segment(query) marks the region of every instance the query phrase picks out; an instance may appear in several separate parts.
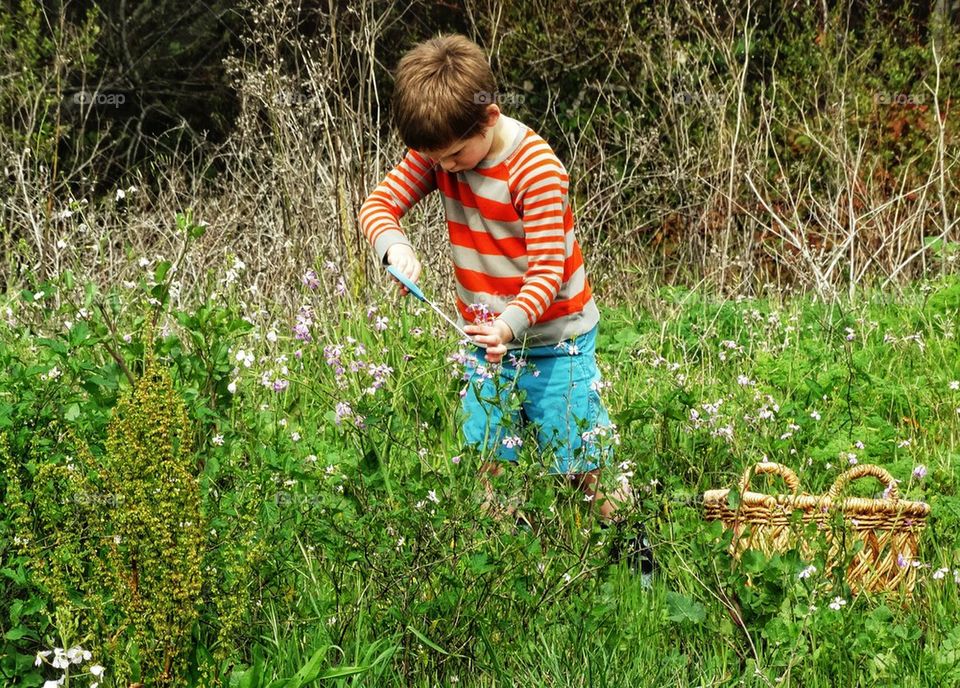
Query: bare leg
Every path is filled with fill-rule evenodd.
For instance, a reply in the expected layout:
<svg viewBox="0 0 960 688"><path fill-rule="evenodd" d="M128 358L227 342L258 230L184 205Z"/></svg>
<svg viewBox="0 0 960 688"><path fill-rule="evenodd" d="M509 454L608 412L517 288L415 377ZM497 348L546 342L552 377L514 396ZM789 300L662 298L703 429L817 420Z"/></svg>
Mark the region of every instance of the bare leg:
<svg viewBox="0 0 960 688"><path fill-rule="evenodd" d="M501 521L504 517L514 515L515 509L509 504L501 506L498 502L497 498L487 474L494 477L501 475L504 469L501 462L491 462L487 461L482 463L479 470L479 478L484 487L485 497L481 505L482 511L489 516Z"/></svg>
<svg viewBox="0 0 960 688"><path fill-rule="evenodd" d="M632 502L632 498L628 491L621 486L609 494L603 493L599 488L600 468L584 473L574 474L570 479L576 487L586 494L592 497L592 505L597 506L601 518L606 521L615 521L614 515L620 507L628 505Z"/></svg>

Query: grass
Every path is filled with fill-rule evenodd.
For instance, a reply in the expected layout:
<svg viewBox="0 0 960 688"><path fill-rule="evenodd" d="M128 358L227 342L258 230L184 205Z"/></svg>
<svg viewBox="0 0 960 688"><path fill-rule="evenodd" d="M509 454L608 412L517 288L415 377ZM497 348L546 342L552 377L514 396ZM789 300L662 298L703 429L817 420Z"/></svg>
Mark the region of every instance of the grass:
<svg viewBox="0 0 960 688"><path fill-rule="evenodd" d="M305 309L258 318L244 312L235 289L215 301L176 310L148 283L116 295L117 308L78 319L64 283L40 285L14 302L4 334L3 427L11 444L3 483L7 503L15 482L25 505L0 521L8 537L0 551L6 576L2 617L10 619L2 667L15 685L39 685L56 672L31 664L37 650L82 642L107 669L106 685L121 685L122 657L131 651L123 613L107 589L103 619L93 619L79 579L90 574L83 562L103 545L74 537L74 580L61 580L73 594L58 599L44 563L74 529L33 517L47 508L33 482L38 464L62 464L77 453L61 431L68 426L104 462L102 440L118 398L129 388L117 355L137 374L151 293L173 314L171 329L156 340L194 422L199 487L206 523L204 586L191 650L178 666L185 684L246 686L355 685L734 686L945 685L960 676L956 535L960 512L955 464L960 416L960 361L957 345L960 282L948 277L896 295L865 291L852 303L826 304L804 296L727 300L706 293L673 288L640 292L630 306L604 306L597 352L607 387L601 391L620 436L606 481L626 473L642 499L626 518L648 528L660 567L651 589L606 556L609 539L577 492L544 474L532 442L524 442L519 466L496 481L499 493L518 497L536 522L531 533L490 520L479 512L478 453L462 447L457 434L461 366L448 327L422 308L391 293L369 305L350 291L333 310L323 310L311 289L301 287ZM793 467L807 492L823 493L851 462L881 464L899 480L902 498L928 501L933 509L922 543L914 598L853 595L821 559L803 561L796 552L732 562L718 526L703 522L700 497L706 489L733 486L743 471L764 457ZM849 491L875 497L884 486L861 479ZM776 492L783 486L756 478L752 488ZM807 579L797 574L812 563L818 571ZM294 337L298 321L311 340ZM57 293L65 305L44 308ZM35 544L15 546L12 534Z"/></svg>

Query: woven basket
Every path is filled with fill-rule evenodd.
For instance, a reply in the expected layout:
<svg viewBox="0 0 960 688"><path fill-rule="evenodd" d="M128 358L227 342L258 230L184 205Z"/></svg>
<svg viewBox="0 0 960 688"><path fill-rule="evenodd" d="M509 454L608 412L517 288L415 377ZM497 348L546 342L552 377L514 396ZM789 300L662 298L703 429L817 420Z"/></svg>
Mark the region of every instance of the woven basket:
<svg viewBox="0 0 960 688"><path fill-rule="evenodd" d="M746 470L739 483L740 501L735 509L729 506L729 489L711 490L703 493L706 520L719 520L734 533L730 553L737 559L747 549L759 550L768 556L797 546L805 559L812 559L811 545L803 538L803 527L813 521L824 531L829 546L826 560L828 569L838 561L846 560L858 541L863 543L862 549L853 556L846 571L848 584L853 592L912 592L916 577L916 560L918 539L931 509L926 503L899 499L896 481L885 469L874 465L858 465L843 473L824 496L799 493L799 480L792 470L778 463L764 462ZM880 499L851 497L841 498L841 493L849 482L865 476L873 476L885 484L887 497ZM753 474L775 474L783 477L791 494L771 495L748 491L749 482ZM838 511L842 513L843 529L838 532L827 523ZM793 524L795 511L802 513L797 524Z"/></svg>

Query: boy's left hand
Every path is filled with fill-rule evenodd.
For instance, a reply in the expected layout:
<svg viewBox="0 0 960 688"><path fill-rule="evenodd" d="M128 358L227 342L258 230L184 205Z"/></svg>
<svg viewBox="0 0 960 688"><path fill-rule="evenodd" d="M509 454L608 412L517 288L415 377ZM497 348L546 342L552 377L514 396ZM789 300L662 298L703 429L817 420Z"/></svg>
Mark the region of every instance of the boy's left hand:
<svg viewBox="0 0 960 688"><path fill-rule="evenodd" d="M491 363L499 363L507 351L505 344L513 339L513 333L509 326L502 320L495 320L491 325L485 325L469 324L464 326L464 332L472 336L477 343L486 345L486 360Z"/></svg>

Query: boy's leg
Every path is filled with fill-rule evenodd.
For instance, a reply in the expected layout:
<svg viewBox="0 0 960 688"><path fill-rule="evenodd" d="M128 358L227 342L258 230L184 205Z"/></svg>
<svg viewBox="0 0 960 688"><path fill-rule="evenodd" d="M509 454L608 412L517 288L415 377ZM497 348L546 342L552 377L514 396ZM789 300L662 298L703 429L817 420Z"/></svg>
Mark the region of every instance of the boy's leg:
<svg viewBox="0 0 960 688"><path fill-rule="evenodd" d="M601 518L605 521L611 522L616 520L615 515L619 509L632 504L632 494L621 485L611 492L605 493L600 490L600 468L588 472L570 475L570 480L580 490L592 498L591 506L596 508Z"/></svg>
<svg viewBox="0 0 960 688"><path fill-rule="evenodd" d="M487 456L496 459L483 461L477 473L485 493L480 508L490 516L499 519L513 515L513 506L500 504L489 478L501 475L505 462L517 462L517 452L513 446L505 446L503 442L510 432L519 432L521 413L508 410L509 398L514 389L515 372L508 365L499 366L499 373L491 378L490 368L483 358L482 350L472 350L467 366L469 378L461 403L464 420L462 428L467 444L480 450Z"/></svg>
<svg viewBox="0 0 960 688"><path fill-rule="evenodd" d="M541 351L531 358L540 374L535 377L526 373L519 378L519 385L525 392L524 410L537 429L538 446L544 451L552 453L554 460L549 472L568 476L593 472L612 459L615 432L598 392L601 379L595 360L595 342L598 328L594 327L590 332ZM589 486L594 480L587 478Z"/></svg>

